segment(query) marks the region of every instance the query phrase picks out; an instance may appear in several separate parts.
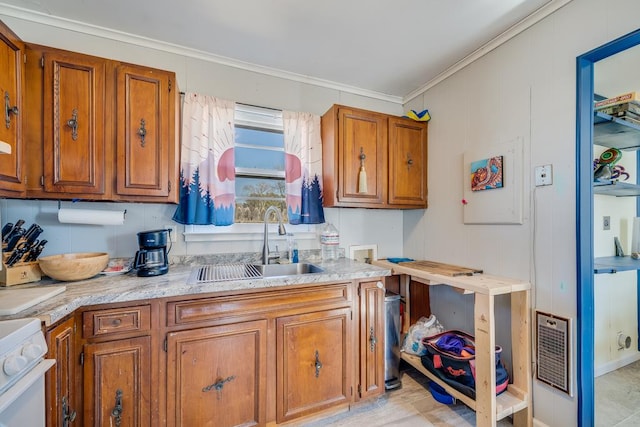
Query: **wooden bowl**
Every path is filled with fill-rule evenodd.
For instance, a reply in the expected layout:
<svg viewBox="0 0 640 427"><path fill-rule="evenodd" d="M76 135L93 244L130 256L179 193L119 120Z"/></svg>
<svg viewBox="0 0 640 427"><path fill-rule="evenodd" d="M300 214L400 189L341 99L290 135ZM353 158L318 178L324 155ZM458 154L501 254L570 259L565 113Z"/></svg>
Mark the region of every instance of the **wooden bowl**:
<svg viewBox="0 0 640 427"><path fill-rule="evenodd" d="M96 275L100 272L107 266L109 259L108 253L96 252L89 252L87 253L71 253L54 255L42 257L38 259L39 265L44 274L54 279L64 281L75 281L90 278Z"/></svg>

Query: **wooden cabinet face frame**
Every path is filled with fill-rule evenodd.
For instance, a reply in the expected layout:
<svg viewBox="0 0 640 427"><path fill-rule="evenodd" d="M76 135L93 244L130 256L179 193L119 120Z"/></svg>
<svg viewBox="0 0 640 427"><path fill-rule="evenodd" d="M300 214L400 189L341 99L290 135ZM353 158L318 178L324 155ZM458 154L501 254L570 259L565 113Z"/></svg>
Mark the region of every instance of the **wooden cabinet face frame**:
<svg viewBox="0 0 640 427"><path fill-rule="evenodd" d="M23 140L24 94L25 74L23 65L24 49L24 44L7 26L0 22L0 70L0 103L1 101L4 120L0 124L0 141L8 143L11 148L11 154L0 154L0 194L12 197L23 195L25 190L24 173L24 145Z"/></svg>

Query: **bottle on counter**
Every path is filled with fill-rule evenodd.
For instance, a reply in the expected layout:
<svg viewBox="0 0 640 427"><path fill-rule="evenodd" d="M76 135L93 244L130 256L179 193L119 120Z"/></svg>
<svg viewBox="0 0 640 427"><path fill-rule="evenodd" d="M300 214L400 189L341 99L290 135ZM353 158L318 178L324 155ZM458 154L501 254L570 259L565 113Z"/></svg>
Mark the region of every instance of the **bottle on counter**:
<svg viewBox="0 0 640 427"><path fill-rule="evenodd" d="M323 226L320 237L321 251L321 255L323 260L331 260L338 259L339 255L339 235L338 231L334 225L328 222Z"/></svg>
<svg viewBox="0 0 640 427"><path fill-rule="evenodd" d="M288 256L289 260L293 263L299 263L298 246L297 242L295 239L293 233L287 233Z"/></svg>

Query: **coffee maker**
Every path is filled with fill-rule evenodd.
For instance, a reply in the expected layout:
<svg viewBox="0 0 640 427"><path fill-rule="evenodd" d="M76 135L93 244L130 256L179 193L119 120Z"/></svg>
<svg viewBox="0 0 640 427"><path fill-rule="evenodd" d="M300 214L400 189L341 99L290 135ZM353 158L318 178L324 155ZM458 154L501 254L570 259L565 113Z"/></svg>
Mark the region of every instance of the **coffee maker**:
<svg viewBox="0 0 640 427"><path fill-rule="evenodd" d="M143 277L162 275L168 273L168 254L171 249L167 250L167 241L170 241L169 235L170 229L161 229L157 230L145 231L137 233L139 246L140 248L136 253L134 264L133 268L137 269L137 275Z"/></svg>

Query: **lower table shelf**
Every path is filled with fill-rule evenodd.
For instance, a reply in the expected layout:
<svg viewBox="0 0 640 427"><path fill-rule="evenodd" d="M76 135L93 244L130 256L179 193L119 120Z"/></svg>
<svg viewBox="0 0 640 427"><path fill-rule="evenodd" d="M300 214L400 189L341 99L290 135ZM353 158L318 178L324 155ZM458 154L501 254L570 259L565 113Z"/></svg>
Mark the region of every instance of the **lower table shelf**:
<svg viewBox="0 0 640 427"><path fill-rule="evenodd" d="M496 419L499 420L511 415L523 409L527 408L528 404L526 399L522 397L523 393L510 384L506 391L496 397ZM476 409L476 404L475 400L456 390L441 380L434 374L428 370L422 365L420 357L402 352L401 358L411 365L431 380L443 387L449 394L475 411Z"/></svg>

